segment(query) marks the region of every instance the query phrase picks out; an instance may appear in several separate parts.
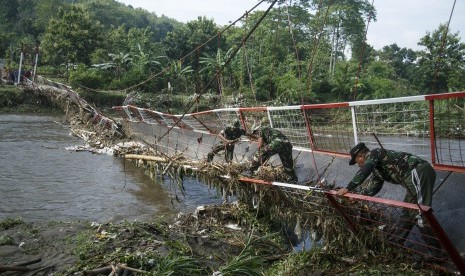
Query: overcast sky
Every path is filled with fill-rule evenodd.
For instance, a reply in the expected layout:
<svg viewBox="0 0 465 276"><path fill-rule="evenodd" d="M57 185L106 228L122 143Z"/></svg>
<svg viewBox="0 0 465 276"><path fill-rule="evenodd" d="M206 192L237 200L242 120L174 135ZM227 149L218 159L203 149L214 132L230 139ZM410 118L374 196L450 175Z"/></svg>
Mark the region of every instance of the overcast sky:
<svg viewBox="0 0 465 276"><path fill-rule="evenodd" d="M417 43L422 36L438 28L440 23L447 23L455 0L373 0L377 13L377 22L370 22L367 35L368 41L376 50L396 42L398 46L419 50ZM182 22L194 20L200 15L214 20L217 24L224 25L231 21L235 21L247 11L253 8L258 2L257 0L116 0L136 8L140 7L154 13L158 16L164 15ZM454 33L458 32L462 42L465 42L465 0L457 0L450 26L450 31ZM257 8L263 10L268 8L269 3L263 3Z"/></svg>

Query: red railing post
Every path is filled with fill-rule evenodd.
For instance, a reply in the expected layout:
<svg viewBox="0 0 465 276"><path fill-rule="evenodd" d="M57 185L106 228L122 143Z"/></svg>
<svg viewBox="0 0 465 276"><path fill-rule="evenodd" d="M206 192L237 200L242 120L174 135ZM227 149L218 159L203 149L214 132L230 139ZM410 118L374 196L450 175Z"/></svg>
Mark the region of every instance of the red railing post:
<svg viewBox="0 0 465 276"><path fill-rule="evenodd" d="M353 233L356 233L356 226L350 219L341 207L334 197L331 193L325 192L325 195L330 203L344 219L346 221Z"/></svg>
<svg viewBox="0 0 465 276"><path fill-rule="evenodd" d="M464 261L454 246L441 226L432 213L432 209L430 208L427 210L422 210L423 215L425 216L431 226L439 241L454 263L462 275L465 275L465 263Z"/></svg>

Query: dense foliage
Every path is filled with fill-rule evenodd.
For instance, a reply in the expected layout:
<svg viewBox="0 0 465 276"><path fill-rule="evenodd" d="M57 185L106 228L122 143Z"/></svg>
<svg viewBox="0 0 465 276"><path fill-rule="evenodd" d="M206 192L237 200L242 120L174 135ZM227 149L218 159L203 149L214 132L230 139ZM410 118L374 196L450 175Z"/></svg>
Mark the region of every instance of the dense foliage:
<svg viewBox="0 0 465 276"><path fill-rule="evenodd" d="M261 102L275 105L370 99L456 91L465 90L465 43L461 42L459 34L446 29L446 25L441 25L435 30L427 31L418 43L420 50L402 48L395 44L376 50L365 42L366 23L376 20L376 9L367 0L338 0L332 1L298 0L289 5L284 1L278 1L266 15L264 11L253 11L232 26L219 26L212 20L202 17L184 24L164 16L122 4L114 0L6 0L0 7L0 57L7 59L8 68L17 68L21 46L26 54L25 67L32 67L36 42L40 42L39 74L58 73L73 86L92 91L106 90L178 96L182 95L197 99L199 94L209 94L219 98L218 105L232 104L224 99L248 99L250 104Z"/></svg>

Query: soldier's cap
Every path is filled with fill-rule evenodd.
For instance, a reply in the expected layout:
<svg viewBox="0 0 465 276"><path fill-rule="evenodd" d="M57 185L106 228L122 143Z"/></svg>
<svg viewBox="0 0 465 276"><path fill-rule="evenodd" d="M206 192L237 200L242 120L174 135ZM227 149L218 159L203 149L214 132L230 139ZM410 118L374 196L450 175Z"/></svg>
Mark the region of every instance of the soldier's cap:
<svg viewBox="0 0 465 276"><path fill-rule="evenodd" d="M355 160L357 156L360 152L364 152L369 150L367 146L363 143L361 143L363 142L359 143L350 150L351 160L349 161L349 165L353 165L356 163Z"/></svg>
<svg viewBox="0 0 465 276"><path fill-rule="evenodd" d="M234 120L233 127L236 128L240 128L241 126L240 122L237 120L235 122Z"/></svg>

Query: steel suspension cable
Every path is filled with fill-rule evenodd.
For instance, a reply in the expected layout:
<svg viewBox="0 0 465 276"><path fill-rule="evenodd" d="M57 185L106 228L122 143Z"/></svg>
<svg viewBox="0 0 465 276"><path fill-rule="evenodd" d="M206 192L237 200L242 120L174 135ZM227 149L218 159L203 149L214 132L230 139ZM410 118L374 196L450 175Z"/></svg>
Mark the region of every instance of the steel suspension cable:
<svg viewBox="0 0 465 276"><path fill-rule="evenodd" d="M123 89L117 90L102 90L94 89L78 84L78 86L89 91L98 92L126 92L130 90L134 89L145 84L151 80L159 76L168 71L171 66L167 66L159 72L152 75L143 81L139 83L129 87ZM177 60L182 64L184 60L188 57L192 55L201 48L202 48L214 39L217 39L218 34L216 34L198 46L190 52ZM266 0L262 0L259 2L249 10L240 17L219 32L219 34L222 34L234 26L234 25L245 17L247 13L249 13L253 11Z"/></svg>
<svg viewBox="0 0 465 276"><path fill-rule="evenodd" d="M444 33L442 39L442 44L440 49L438 55L437 59L435 63L435 74L433 82L432 93L435 93L436 86L439 73L439 65L445 46L447 38L449 28L453 13L455 8L456 0L454 0L454 1L450 14L449 19L447 23L446 28L444 31Z"/></svg>
<svg viewBox="0 0 465 276"><path fill-rule="evenodd" d="M310 95L311 85L311 81L313 69L313 63L323 31L324 26L326 22L332 2L330 1L325 14L317 40L317 41L314 45L312 52L311 59L308 70L307 91ZM323 186L320 180L321 178L316 162L315 154L313 148L314 150L314 144L312 139L310 122L306 111L302 110L305 120L307 132L310 141L311 149L312 161L315 171L317 175L317 183L321 186ZM324 1L320 1L320 6L319 10L321 10L322 2Z"/></svg>
<svg viewBox="0 0 465 276"><path fill-rule="evenodd" d="M287 5L286 6L286 12L288 23L288 29L291 36L291 39L293 44L295 55L297 66L298 80L300 81L302 78L301 71L301 67L299 53L297 45L292 26L292 22L290 16L289 8L292 4L292 0L289 0L289 4ZM304 104L304 100L303 93L305 93L301 90L300 94L301 102L302 106Z"/></svg>
<svg viewBox="0 0 465 276"><path fill-rule="evenodd" d="M369 24L371 20L373 13L370 13L369 17L368 17L366 26L364 34L364 36L360 50L360 55L357 73L356 78L354 83L353 94L353 99L355 102L357 94L357 90L358 82L360 77L360 73L362 68L363 58L365 51L366 42L366 38L368 30ZM373 7L374 1L375 0L372 0L371 6Z"/></svg>
<svg viewBox="0 0 465 276"><path fill-rule="evenodd" d="M244 37L240 43L234 50L227 60L225 62L220 68L219 72L222 72L226 66L227 65L228 65L238 52L241 48L244 43L248 40L251 35L256 29L267 15L278 0L274 0L273 2L260 18L257 22L249 32L246 37ZM175 122L164 134L157 138L157 141L159 141L167 135L185 116L191 109L195 103L197 101L193 100L186 110ZM199 98L206 91L215 80L216 76L210 79L210 80L198 96Z"/></svg>
<svg viewBox="0 0 465 276"><path fill-rule="evenodd" d="M439 63L441 59L441 55L444 50L445 45L447 38L448 31L452 17L455 8L456 0L454 0L454 1L449 18L447 25L442 38L442 44L438 54L438 57L435 63L435 72L432 89L433 94L436 88L437 80L439 73ZM437 149L437 145L436 132L434 132L434 143L436 151L435 154L436 154L436 158L439 158L439 154ZM433 111L434 113L434 108ZM433 123L434 125L434 120Z"/></svg>
<svg viewBox="0 0 465 276"><path fill-rule="evenodd" d="M313 47L311 56L308 69L307 90L307 91L310 95L312 82L313 72L313 63L317 52L321 37L323 33L323 29L327 19L331 5L332 5L333 1L331 0L328 5L326 11L320 30L319 29L317 40ZM323 0L321 0L319 5L321 9Z"/></svg>
<svg viewBox="0 0 465 276"><path fill-rule="evenodd" d="M244 41L242 45L243 51L243 61L245 64L247 71L247 75L249 79L250 86L252 94L254 98L255 104L257 104L257 100L255 90L253 83L252 73L250 68L249 65L248 57L247 52L246 42ZM248 14L247 12L245 19L245 28L247 28ZM244 35L243 39L245 37Z"/></svg>
<svg viewBox="0 0 465 276"><path fill-rule="evenodd" d="M286 11L288 22L288 26L289 32L291 36L292 41L295 53L296 61L297 61L298 77L299 81L301 78L301 71L300 60L297 46L296 39L295 39L292 27L292 24L290 16L289 8L290 4L291 6L292 0L290 0L288 5L286 5ZM303 103L303 98L301 95L302 101L302 105Z"/></svg>

